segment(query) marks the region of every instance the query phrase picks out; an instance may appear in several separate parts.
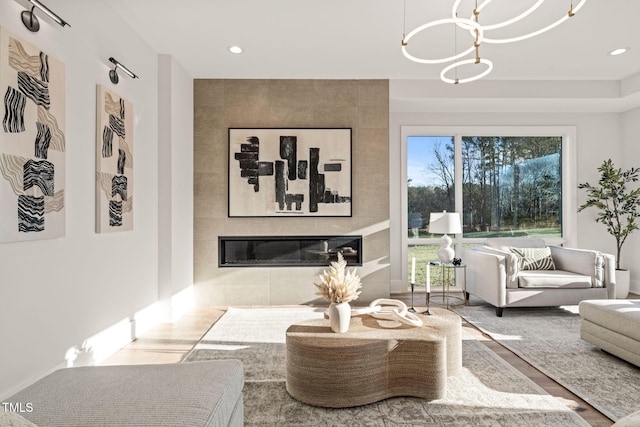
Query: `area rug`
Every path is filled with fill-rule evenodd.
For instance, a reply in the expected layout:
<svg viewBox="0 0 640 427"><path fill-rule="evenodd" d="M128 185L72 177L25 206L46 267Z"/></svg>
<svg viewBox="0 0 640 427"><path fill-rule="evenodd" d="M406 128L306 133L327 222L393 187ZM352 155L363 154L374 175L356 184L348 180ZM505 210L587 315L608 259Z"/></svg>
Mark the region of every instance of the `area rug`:
<svg viewBox="0 0 640 427"><path fill-rule="evenodd" d="M533 366L590 404L609 418L615 420L640 409L640 368L602 351L580 338L580 318L576 306L537 308L506 308L502 317L497 317L492 306L482 304L478 306L458 306L453 309L470 323L474 325Z"/></svg>
<svg viewBox="0 0 640 427"><path fill-rule="evenodd" d="M290 397L285 389L285 333L288 326L300 320L323 317L322 309L304 308L258 308L244 309L230 308L194 348L184 361L192 361L233 358L243 361L245 372L245 386L243 391L246 426L514 426L589 426L584 420L568 409L530 380L482 344L465 335L463 339L463 369L461 374L448 379L447 398L429 402L416 398L405 397L393 398L372 404L353 408L339 409L320 408L304 404Z"/></svg>

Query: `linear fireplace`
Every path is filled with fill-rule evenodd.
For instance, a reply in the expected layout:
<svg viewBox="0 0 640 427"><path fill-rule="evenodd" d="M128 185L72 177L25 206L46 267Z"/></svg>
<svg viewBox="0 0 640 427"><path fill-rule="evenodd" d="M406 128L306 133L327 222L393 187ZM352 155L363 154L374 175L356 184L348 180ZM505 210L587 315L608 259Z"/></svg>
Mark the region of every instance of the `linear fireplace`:
<svg viewBox="0 0 640 427"><path fill-rule="evenodd" d="M337 254L342 253L349 266L362 266L362 236L263 236L257 237L235 236L221 236L218 238L219 254L218 267L276 267L299 266L326 266L332 261L337 260Z"/></svg>

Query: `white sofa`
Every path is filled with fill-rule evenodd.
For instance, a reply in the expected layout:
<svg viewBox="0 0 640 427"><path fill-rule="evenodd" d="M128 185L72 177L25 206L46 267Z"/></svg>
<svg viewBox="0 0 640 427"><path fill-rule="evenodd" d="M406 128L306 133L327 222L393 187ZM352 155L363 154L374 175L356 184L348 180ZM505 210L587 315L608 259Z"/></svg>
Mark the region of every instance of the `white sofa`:
<svg viewBox="0 0 640 427"><path fill-rule="evenodd" d="M549 247L555 270L523 270L519 264L519 257L510 249L515 248L545 248L545 240L537 238L489 238L486 243L464 251L462 258L467 267L466 293L479 297L496 307L496 315L500 317L505 307L529 307L571 305L586 299L615 299L615 256L592 250L573 249L553 246Z"/></svg>

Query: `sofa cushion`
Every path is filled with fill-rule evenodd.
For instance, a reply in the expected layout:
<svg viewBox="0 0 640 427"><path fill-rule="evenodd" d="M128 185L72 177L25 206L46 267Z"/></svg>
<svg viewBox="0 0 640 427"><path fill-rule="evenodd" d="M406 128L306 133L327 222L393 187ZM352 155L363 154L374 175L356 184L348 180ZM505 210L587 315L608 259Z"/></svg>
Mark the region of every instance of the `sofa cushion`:
<svg viewBox="0 0 640 427"><path fill-rule="evenodd" d="M591 277L561 270L521 270L518 277L518 282L519 288L566 288L571 289L575 288L579 289L592 287Z"/></svg>
<svg viewBox="0 0 640 427"><path fill-rule="evenodd" d="M610 299L608 300L588 300L580 302L579 307L579 313L582 318L631 338L640 342L640 300L630 300L622 299L620 300Z"/></svg>
<svg viewBox="0 0 640 427"><path fill-rule="evenodd" d="M571 248L557 247L550 247L553 259L557 269L564 270L591 276L594 287L604 287L605 260L605 256L597 251Z"/></svg>
<svg viewBox="0 0 640 427"><path fill-rule="evenodd" d="M33 411L22 416L38 425L51 427L72 426L134 426L138 427L187 426L227 426L243 413L238 414L238 403L242 404L242 391L244 383L243 367L241 361L229 359L171 364L146 365L94 366L59 369L9 398L8 402L30 402L33 406Z"/></svg>
<svg viewBox="0 0 640 427"><path fill-rule="evenodd" d="M555 270L555 265L551 253L550 248L546 247L542 248L518 248L512 247L510 251L516 254L518 258L519 268L523 270Z"/></svg>
<svg viewBox="0 0 640 427"><path fill-rule="evenodd" d="M636 427L640 426L640 410L637 411L626 416L620 419L612 425L614 427Z"/></svg>
<svg viewBox="0 0 640 427"><path fill-rule="evenodd" d="M20 415L18 412L13 412L10 407L8 411L4 407L0 409L0 426L7 427L38 427L34 424ZM32 406L27 407L23 405L17 410L22 410L27 411L32 409Z"/></svg>

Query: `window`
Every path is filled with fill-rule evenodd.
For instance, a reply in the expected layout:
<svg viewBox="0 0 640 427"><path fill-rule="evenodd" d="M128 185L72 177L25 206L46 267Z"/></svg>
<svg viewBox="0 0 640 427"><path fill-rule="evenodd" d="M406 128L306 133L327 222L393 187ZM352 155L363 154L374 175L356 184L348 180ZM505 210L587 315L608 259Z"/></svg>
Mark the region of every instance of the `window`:
<svg viewBox="0 0 640 427"><path fill-rule="evenodd" d="M574 127L462 127L456 128L428 127L402 127L402 137L406 166L406 217L407 231L405 235L406 261L409 269L414 257L419 265L435 259L440 237L428 234L428 221L430 212L453 211L462 213L463 233L454 239L457 254L466 246L470 246L487 238L503 236L542 237L549 243L560 244L573 240L576 206L572 196L575 186L575 157L571 157Z"/></svg>
<svg viewBox="0 0 640 427"><path fill-rule="evenodd" d="M455 211L454 176L454 137L409 136L406 141L407 147L407 190L409 237L414 238L427 237L427 227L430 212L446 211Z"/></svg>

